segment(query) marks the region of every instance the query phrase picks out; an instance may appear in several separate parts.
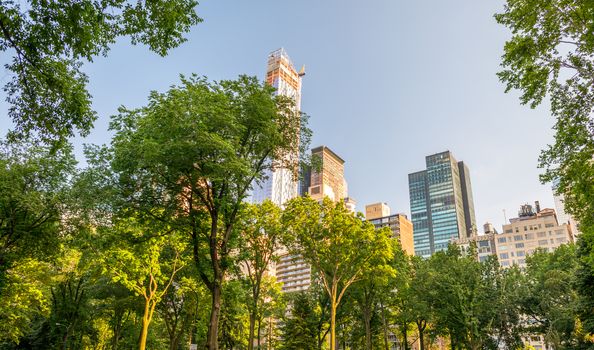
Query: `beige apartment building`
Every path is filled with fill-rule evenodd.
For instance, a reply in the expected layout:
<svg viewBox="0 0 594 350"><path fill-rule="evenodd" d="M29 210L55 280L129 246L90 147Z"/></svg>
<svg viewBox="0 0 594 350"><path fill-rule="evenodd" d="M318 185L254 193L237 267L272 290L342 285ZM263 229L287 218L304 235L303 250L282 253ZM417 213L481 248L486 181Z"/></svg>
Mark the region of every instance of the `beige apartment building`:
<svg viewBox="0 0 594 350"><path fill-rule="evenodd" d="M559 223L554 209L541 209L537 201L534 210L531 205L526 204L521 207L517 218L510 219L510 223L503 226L503 232L495 236L496 251L501 267L508 267L514 265L525 266L526 262L526 256L532 254L538 247L547 251L551 251L563 244L571 243L574 240L570 225L566 223Z"/></svg>
<svg viewBox="0 0 594 350"><path fill-rule="evenodd" d="M389 227L392 231L393 237L398 239L404 252L411 256L414 255L413 224L407 217L405 214L395 214L391 215L389 206L385 203L376 203L365 206L365 218L377 228Z"/></svg>
<svg viewBox="0 0 594 350"><path fill-rule="evenodd" d="M320 201L326 196L335 202L343 202L349 210L354 211L355 205L355 201L347 196L347 186L344 176L344 160L326 146L322 146L312 149L312 158L315 157L319 160L318 167L310 171L308 182L301 187L307 188L311 198ZM300 291L308 289L311 283L311 269L309 265L305 263L300 256L291 254L285 250L279 253L279 261L276 265L276 277L278 281L283 283L282 288L283 292L291 292Z"/></svg>
<svg viewBox="0 0 594 350"><path fill-rule="evenodd" d="M457 245L463 253L470 253L473 244L475 248L475 254L478 261L482 262L486 260L491 256L496 255L496 237L497 233L492 224L488 222L484 224L484 234L479 235L475 232L469 237L465 237L452 240L452 243Z"/></svg>
<svg viewBox="0 0 594 350"><path fill-rule="evenodd" d="M478 261L482 262L486 260L491 256L496 255L496 245L495 241L496 239L496 235L492 233L482 235L478 235L457 239L452 240L452 243L457 245L463 253L469 254L471 250L471 246L474 244L476 249L475 253Z"/></svg>
<svg viewBox="0 0 594 350"><path fill-rule="evenodd" d="M308 191L310 197L316 200L322 200L325 196L335 202L341 201L347 197L347 186L344 177L344 160L337 155L326 146L322 146L312 149L312 159L316 158L320 163L319 171L311 171L310 184Z"/></svg>

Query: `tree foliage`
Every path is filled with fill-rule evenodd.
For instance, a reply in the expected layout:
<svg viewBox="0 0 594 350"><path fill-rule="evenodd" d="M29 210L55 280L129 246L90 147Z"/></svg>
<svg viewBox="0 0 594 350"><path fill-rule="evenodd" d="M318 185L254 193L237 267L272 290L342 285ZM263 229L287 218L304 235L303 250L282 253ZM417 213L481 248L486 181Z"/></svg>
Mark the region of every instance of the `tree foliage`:
<svg viewBox="0 0 594 350"><path fill-rule="evenodd" d="M337 308L349 287L364 278L364 276L375 268L387 267L386 263L392 254L390 240L391 233L388 228L376 231L373 225L348 211L342 202L336 203L325 197L321 203L307 197L292 199L288 204L283 215L283 221L289 236L293 238L288 244L293 252L302 256L306 262L310 264L317 275L330 299L330 348L334 349L336 342L336 314Z"/></svg>
<svg viewBox="0 0 594 350"><path fill-rule="evenodd" d="M508 0L503 12L495 15L497 21L511 30L513 36L505 45L502 61L503 70L498 75L506 85L506 91L513 89L521 90L521 102L535 107L549 96L552 115L556 118L555 129L555 141L541 153L540 165L547 169L541 177L543 181L554 182L556 192L564 195L565 209L579 221L582 234L579 244L580 280L583 307L581 311L584 328L592 337L594 333L594 298L591 290L594 286L594 126L592 114L594 105L594 5L591 1L559 0L540 1L518 0Z"/></svg>
<svg viewBox="0 0 594 350"><path fill-rule="evenodd" d="M239 219L242 206L253 184L262 180L265 170L280 167L293 170L296 177L300 160L297 156L308 140L299 136L308 134L305 117L295 110L293 101L287 97L274 95L274 89L259 82L254 78L243 76L236 80L213 82L194 76L183 80L181 86L175 86L165 93L152 93L148 106L135 110L122 109L112 122L112 128L116 133L113 142L113 166L128 203L141 212L153 217L152 208L160 208L159 216L184 232L192 247L194 263L201 279L212 295L211 316L208 337L208 348L217 349L217 336L223 286L227 273L238 264L232 254L238 235L235 225Z"/></svg>
<svg viewBox="0 0 594 350"><path fill-rule="evenodd" d="M237 228L240 232L240 244L243 248L238 259L244 280L250 292L247 304L250 314L248 350L253 350L255 338L260 344L260 337L259 330L256 338L256 326L261 323L265 305L269 296L262 292L263 279L269 270L270 264L276 259L275 255L279 249L283 231L281 224L281 209L268 199L262 203L253 205L248 204L241 213Z"/></svg>
<svg viewBox="0 0 594 350"><path fill-rule="evenodd" d="M130 2L106 0L94 1L29 1L25 2L9 0L0 3L0 51L10 55L11 60L5 67L12 77L4 87L9 105L9 115L15 123L16 129L14 134L24 138L36 136L43 141L63 143L69 137L74 136L77 129L83 136L88 134L96 117L91 105L91 97L86 88L89 79L81 70L84 61L90 62L98 55L106 56L112 44L120 37L128 36L133 44L143 44L162 56L185 41L184 34L194 25L202 21L193 10L198 3L194 0L167 0Z"/></svg>

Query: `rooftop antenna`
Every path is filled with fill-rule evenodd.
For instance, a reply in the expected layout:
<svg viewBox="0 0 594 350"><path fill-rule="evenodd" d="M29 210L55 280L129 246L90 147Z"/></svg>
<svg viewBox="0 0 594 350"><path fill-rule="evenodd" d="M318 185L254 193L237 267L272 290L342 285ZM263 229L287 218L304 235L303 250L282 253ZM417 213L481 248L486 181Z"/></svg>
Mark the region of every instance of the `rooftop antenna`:
<svg viewBox="0 0 594 350"><path fill-rule="evenodd" d="M506 210L504 208L503 210L504 220L504 224L508 223L507 222L506 214Z"/></svg>

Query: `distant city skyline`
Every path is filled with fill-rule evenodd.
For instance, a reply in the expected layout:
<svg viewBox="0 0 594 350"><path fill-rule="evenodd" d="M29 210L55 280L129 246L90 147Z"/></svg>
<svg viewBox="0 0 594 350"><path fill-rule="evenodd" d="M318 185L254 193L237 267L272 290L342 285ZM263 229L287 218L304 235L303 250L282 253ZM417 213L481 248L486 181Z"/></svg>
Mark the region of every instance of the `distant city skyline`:
<svg viewBox="0 0 594 350"><path fill-rule="evenodd" d="M471 167L477 227L489 221L501 231L505 208L508 218L514 216L519 205L539 199L543 208L554 208L551 184L539 184L538 154L552 139L553 118L549 116L547 105L532 110L520 104L517 93L505 94L504 87L496 77L505 40L509 38L509 31L494 22L492 15L502 10L504 1L488 3L465 0L432 3L380 1L345 5L343 1L303 1L298 4L263 1L252 3L206 0L196 8L205 21L193 28L186 42L165 57L161 57L140 46L134 47L122 40L117 42L106 58L99 57L82 68L90 78L89 89L99 118L90 137L74 139L77 158L82 161L82 143L109 143L111 135L107 130L110 116L122 105L132 108L146 105L150 90L162 91L179 82L179 74L196 73L215 80L236 78L239 74L255 75L265 80L266 64L263 58L272 50L283 46L298 65L306 64L308 72L303 84L301 103L302 110L310 115L310 126L314 133L311 146L327 145L345 160L345 177L349 179L349 194L358 202L358 211L363 211L366 203L387 202L394 211L410 215L407 174L423 168L424 156L448 149ZM0 90L0 133L4 135L9 125L4 92ZM2 86L9 79L5 70L0 76Z"/></svg>

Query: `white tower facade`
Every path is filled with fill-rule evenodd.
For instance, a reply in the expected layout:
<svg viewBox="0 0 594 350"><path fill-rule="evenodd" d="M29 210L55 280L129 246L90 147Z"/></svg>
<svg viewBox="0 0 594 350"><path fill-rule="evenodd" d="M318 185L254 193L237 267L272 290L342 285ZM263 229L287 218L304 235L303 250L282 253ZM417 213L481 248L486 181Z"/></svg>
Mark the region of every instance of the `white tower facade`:
<svg viewBox="0 0 594 350"><path fill-rule="evenodd" d="M301 80L303 73L298 73L288 55L284 49L280 48L270 53L268 60L266 78L266 83L276 88L276 94L289 97L294 100L296 110L300 112L301 92ZM293 169L278 168L280 169L268 170L265 174L266 178L260 183L254 185L252 196L252 202L259 203L267 199L269 199L276 204L281 206L287 201L298 196L299 190L299 185ZM298 154L293 156L298 157Z"/></svg>

